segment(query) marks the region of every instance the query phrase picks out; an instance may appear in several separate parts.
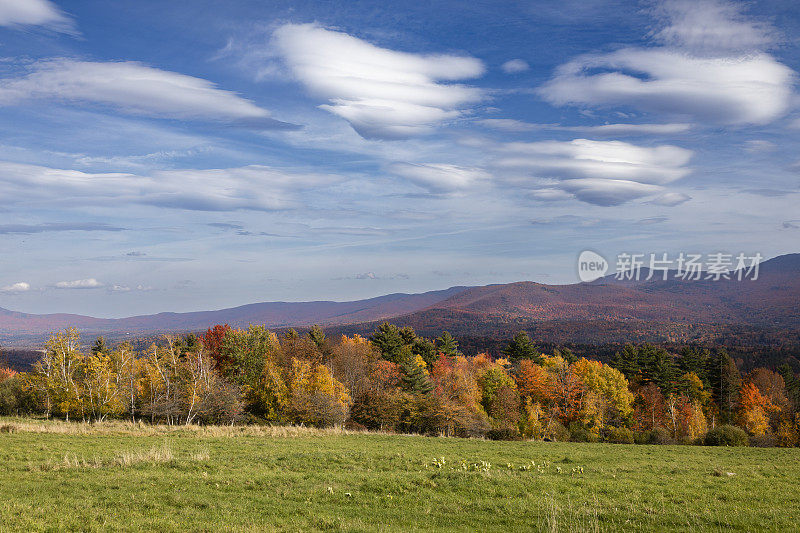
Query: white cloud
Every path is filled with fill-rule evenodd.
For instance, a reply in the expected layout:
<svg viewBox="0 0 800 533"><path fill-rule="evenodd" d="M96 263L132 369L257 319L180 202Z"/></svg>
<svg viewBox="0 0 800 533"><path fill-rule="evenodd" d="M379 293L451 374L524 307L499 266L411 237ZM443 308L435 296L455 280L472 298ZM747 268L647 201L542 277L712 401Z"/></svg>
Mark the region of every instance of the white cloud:
<svg viewBox="0 0 800 533"><path fill-rule="evenodd" d="M480 124L490 128L508 132L525 132L546 129L547 126L554 127L559 127L556 125L548 125L531 123L513 119L482 119L477 121Z"/></svg>
<svg viewBox="0 0 800 533"><path fill-rule="evenodd" d="M387 168L390 172L432 191L451 191L466 188L479 181L490 179L490 174L478 168L469 168L446 164L428 164L394 163Z"/></svg>
<svg viewBox="0 0 800 533"><path fill-rule="evenodd" d="M576 139L568 142L548 141L525 143L508 143L496 148L497 158L493 164L505 171L522 172L540 180L551 180L544 188L529 180L535 187L533 197L542 200L561 200L571 196L585 202L604 206L617 205L635 199L665 192L664 185L688 175L691 170L686 167L693 153L689 150L669 145L645 147L618 141L599 141L583 139ZM518 180L516 184L525 186L525 182Z"/></svg>
<svg viewBox="0 0 800 533"><path fill-rule="evenodd" d="M553 188L544 188L540 189L534 189L529 195L535 199L545 201L559 201L573 199L573 195L561 189Z"/></svg>
<svg viewBox="0 0 800 533"><path fill-rule="evenodd" d="M0 292L11 293L16 293L25 292L30 290L30 285L26 282L18 282L0 288Z"/></svg>
<svg viewBox="0 0 800 533"><path fill-rule="evenodd" d="M629 180L607 179L587 179L566 180L561 185L562 189L572 194L578 199L587 203L604 206L612 206L619 205L628 201L652 195L663 190L661 187Z"/></svg>
<svg viewBox="0 0 800 533"><path fill-rule="evenodd" d="M789 109L795 73L766 53L736 57L692 57L682 52L665 49L636 49L628 48L608 54L582 57L559 67L555 77L539 89L539 94L553 105L605 105L632 106L648 112L664 113L691 116L698 120L729 124L764 124L778 118ZM608 69L612 71L592 74L593 69ZM631 75L624 72L635 72L643 77Z"/></svg>
<svg viewBox="0 0 800 533"><path fill-rule="evenodd" d="M514 59L506 62L500 67L505 73L510 74L518 73L526 71L530 68L527 62L520 59Z"/></svg>
<svg viewBox="0 0 800 533"><path fill-rule="evenodd" d="M717 53L727 51L740 51L761 50L773 44L778 40L775 30L766 23L751 19L742 14L741 6L733 3L716 0L668 0L657 6L653 11L662 26L651 34L654 39L667 45L688 49L700 53Z"/></svg>
<svg viewBox="0 0 800 533"><path fill-rule="evenodd" d="M277 122L269 118L270 112L233 92L219 89L211 81L146 66L137 62L92 62L67 59L55 59L33 63L28 74L22 77L0 79L0 105L10 105L29 100L49 100L107 105L132 114L181 119L201 119L240 122L256 126L263 124L267 127Z"/></svg>
<svg viewBox="0 0 800 533"><path fill-rule="evenodd" d="M511 119L482 119L478 123L497 130L512 132L522 132L542 130L555 131L569 131L587 133L599 136L634 135L666 135L684 133L691 129L693 125L686 123L671 123L659 124L655 123L635 124L607 124L592 126L563 126L556 124L542 124L532 123Z"/></svg>
<svg viewBox="0 0 800 533"><path fill-rule="evenodd" d="M55 283L55 287L59 289L91 289L100 288L104 286L103 284L94 278L90 278L86 279L83 279L71 281L63 281Z"/></svg>
<svg viewBox="0 0 800 533"><path fill-rule="evenodd" d="M496 161L500 167L528 169L542 176L563 179L583 178L628 179L644 183L663 184L686 176L691 171L685 167L692 155L692 151L669 145L651 147L643 147L619 141L598 141L583 139L576 139L568 142L554 141L546 141L527 143L507 143L500 149L501 157Z"/></svg>
<svg viewBox="0 0 800 533"><path fill-rule="evenodd" d="M73 21L69 18L54 4L48 0L3 0L0 4L0 26L42 26L52 30L67 33L75 33Z"/></svg>
<svg viewBox="0 0 800 533"><path fill-rule="evenodd" d="M647 134L658 135L669 135L673 134L684 133L690 130L693 125L685 123L668 123L664 124L605 124L596 126L576 127L567 128L572 131L579 131L589 133L596 135L606 135L610 136L619 135L643 135Z"/></svg>
<svg viewBox="0 0 800 533"><path fill-rule="evenodd" d="M128 292L132 289L128 286L117 284L115 284L110 287L110 291L115 292Z"/></svg>
<svg viewBox="0 0 800 533"><path fill-rule="evenodd" d="M745 151L749 153L757 153L770 152L774 151L778 148L776 144L770 141L766 140L749 140L745 142Z"/></svg>
<svg viewBox="0 0 800 533"><path fill-rule="evenodd" d="M422 55L395 51L379 47L344 33L328 30L314 24L286 24L273 33L273 45L293 74L313 95L326 99L330 102L320 107L347 120L362 137L380 139L404 138L428 132L432 126L461 116L463 106L481 99L484 95L479 89L456 84L447 84L439 82L474 78L483 74L484 67L481 61L470 57L447 55Z"/></svg>
<svg viewBox="0 0 800 533"><path fill-rule="evenodd" d="M135 287L130 286L121 284L113 284L107 289L111 292L122 292L141 291L150 291L154 289L149 286L145 286L140 284Z"/></svg>
<svg viewBox="0 0 800 533"><path fill-rule="evenodd" d="M673 192L667 192L655 198L652 202L657 205L672 207L673 206L679 205L688 201L691 200L691 196L687 195L683 193Z"/></svg>
<svg viewBox="0 0 800 533"><path fill-rule="evenodd" d="M658 13L667 20L667 25L652 36L667 46L646 48L626 48L611 53L581 56L559 67L551 80L538 89L538 93L553 105L604 106L631 106L646 112L664 113L691 117L695 120L723 124L766 124L784 115L790 107L795 79L795 72L759 48L771 43L767 26L748 21L730 4L714 1L692 2L668 2Z"/></svg>
<svg viewBox="0 0 800 533"><path fill-rule="evenodd" d="M112 201L122 205L136 203L155 206L201 211L256 210L264 211L293 208L301 204L297 195L304 191L329 186L343 180L340 176L285 171L257 165L234 168L193 170L188 169L159 171L147 176L124 173L93 173L6 162L0 162L0 201L6 203L23 202L27 205L57 203L62 206L65 201L81 205Z"/></svg>

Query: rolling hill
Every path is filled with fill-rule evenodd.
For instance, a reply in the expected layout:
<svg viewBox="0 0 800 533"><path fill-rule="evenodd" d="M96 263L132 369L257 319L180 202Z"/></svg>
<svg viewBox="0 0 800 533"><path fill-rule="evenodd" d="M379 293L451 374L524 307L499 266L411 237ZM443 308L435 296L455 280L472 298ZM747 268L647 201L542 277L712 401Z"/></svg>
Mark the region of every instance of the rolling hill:
<svg viewBox="0 0 800 533"><path fill-rule="evenodd" d="M33 315L0 309L0 341L6 344L39 344L47 333L69 326L77 327L87 334L124 335L150 335L158 333L200 331L220 322L240 328L254 322L275 329L319 324L344 332L369 332L383 319L413 327L425 335L437 335L445 328L455 335L506 337L521 329L527 329L541 338L555 342L618 342L652 340L696 340L708 335L735 329L756 336L764 333L788 335L800 344L800 254L788 254L762 262L757 280L686 281L673 278L620 282L610 276L588 283L549 285L529 281L474 287L458 287L419 294L393 294L370 299L348 302L279 302L257 303L223 310L182 313L163 313L118 319L103 319L67 314Z"/></svg>
<svg viewBox="0 0 800 533"><path fill-rule="evenodd" d="M800 254L788 254L762 262L757 280L708 280L686 281L672 278L621 282L610 276L588 283L564 285L546 285L529 281L469 288L419 311L392 319L394 323L412 326L422 334L431 335L446 329L457 336L482 336L505 339L521 329L531 331L538 339L550 342L570 342L585 343L705 340L734 332L755 337L768 333L771 339L787 336L794 343L800 343ZM364 324L344 331L369 331L375 324Z"/></svg>
<svg viewBox="0 0 800 533"><path fill-rule="evenodd" d="M222 310L179 313L162 313L117 319L106 319L70 314L32 314L20 313L0 308L0 341L9 344L37 344L50 332L68 327L76 327L87 335L106 334L113 337L123 334L132 335L148 335L159 333L199 331L215 324L226 323L234 327L245 327L249 324L263 324L273 328L309 326L315 324L329 325L354 323L387 319L426 308L467 288L453 287L448 289L417 294L392 294L369 299L346 302L318 301L314 302L276 302L256 303Z"/></svg>

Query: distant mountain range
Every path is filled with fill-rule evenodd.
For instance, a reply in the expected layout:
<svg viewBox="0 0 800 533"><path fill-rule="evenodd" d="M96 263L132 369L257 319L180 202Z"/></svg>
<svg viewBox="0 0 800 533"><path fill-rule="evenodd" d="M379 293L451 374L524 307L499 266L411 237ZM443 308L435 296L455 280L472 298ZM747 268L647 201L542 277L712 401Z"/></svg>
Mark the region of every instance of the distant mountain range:
<svg viewBox="0 0 800 533"><path fill-rule="evenodd" d="M701 280L659 279L621 282L610 276L588 283L557 285L523 282L475 287L458 287L419 294L396 294L350 302L277 302L252 304L223 310L183 313L164 313L118 319L103 319L67 314L33 315L0 309L0 342L10 344L40 343L45 334L69 326L75 326L88 334L125 335L148 335L171 332L201 331L214 324L226 323L239 328L254 322L272 328L305 327L316 324L332 327L337 331L368 331L382 320L411 325L424 334L434 334L446 329L457 335L486 336L508 335L519 329L526 329L569 342L635 341L654 337L666 339L698 337L705 330L729 326L773 330L800 331L800 254L788 254L761 263L757 280Z"/></svg>
<svg viewBox="0 0 800 533"><path fill-rule="evenodd" d="M222 310L179 313L168 312L117 319L105 319L73 314L26 314L0 308L0 340L16 344L34 341L51 332L68 327L75 327L89 335L105 334L114 337L122 335L147 335L163 333L201 331L216 324L228 324L234 327L245 327L250 324L263 324L271 328L305 327L315 324L334 325L357 323L393 318L427 308L467 289L466 287L453 287L448 289L417 294L392 294L369 299L346 302L321 301L309 302L274 302L256 303Z"/></svg>
<svg viewBox="0 0 800 533"><path fill-rule="evenodd" d="M611 275L585 284L549 285L532 282L521 282L469 288L419 311L393 319L398 323L410 325L425 335L445 329L456 335L469 336L508 337L518 330L525 329L550 342L582 343L707 340L710 333L749 330L786 332L792 342L800 345L800 254L788 254L762 262L757 280L680 280L671 275L664 281L659 275L648 281L645 270L639 280L618 281Z"/></svg>

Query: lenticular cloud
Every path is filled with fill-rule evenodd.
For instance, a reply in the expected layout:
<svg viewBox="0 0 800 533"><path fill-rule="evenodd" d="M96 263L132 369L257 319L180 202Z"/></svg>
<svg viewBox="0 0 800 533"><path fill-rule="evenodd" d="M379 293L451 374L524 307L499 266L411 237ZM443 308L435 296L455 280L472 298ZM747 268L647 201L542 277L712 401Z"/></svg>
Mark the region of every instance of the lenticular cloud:
<svg viewBox="0 0 800 533"><path fill-rule="evenodd" d="M474 78L483 74L484 67L480 60L469 57L446 55L421 55L395 51L379 47L344 33L328 30L313 24L286 24L273 33L273 44L295 78L305 85L309 92L329 102L319 107L347 120L362 137L380 139L404 138L424 133L436 124L459 117L463 106L480 100L483 95L481 90L461 85L441 82Z"/></svg>

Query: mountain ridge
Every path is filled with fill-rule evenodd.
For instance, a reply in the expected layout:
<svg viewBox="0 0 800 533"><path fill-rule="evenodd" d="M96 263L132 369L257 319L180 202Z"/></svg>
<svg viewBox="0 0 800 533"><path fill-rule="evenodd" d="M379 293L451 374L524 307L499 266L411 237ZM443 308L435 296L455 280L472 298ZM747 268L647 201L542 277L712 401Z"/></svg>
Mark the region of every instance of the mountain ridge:
<svg viewBox="0 0 800 533"><path fill-rule="evenodd" d="M352 331L363 329L384 320L411 325L424 331L451 329L468 333L532 324L563 323L578 331L585 330L588 323L613 324L610 329L622 331L636 321L666 330L677 326L690 330L697 324L737 325L774 328L800 328L800 254L786 254L761 262L758 280L684 280L671 278L621 282L610 275L588 283L551 285L527 281L471 287L460 286L417 294L396 293L350 302L315 301L311 302L261 302L213 311L140 315L118 319L104 319L61 313L42 315L19 313L0 308L0 335L6 338L39 336L70 325L95 334L112 333L141 334L199 331L218 323L227 323L235 327L262 324L274 329L312 326L353 326Z"/></svg>

